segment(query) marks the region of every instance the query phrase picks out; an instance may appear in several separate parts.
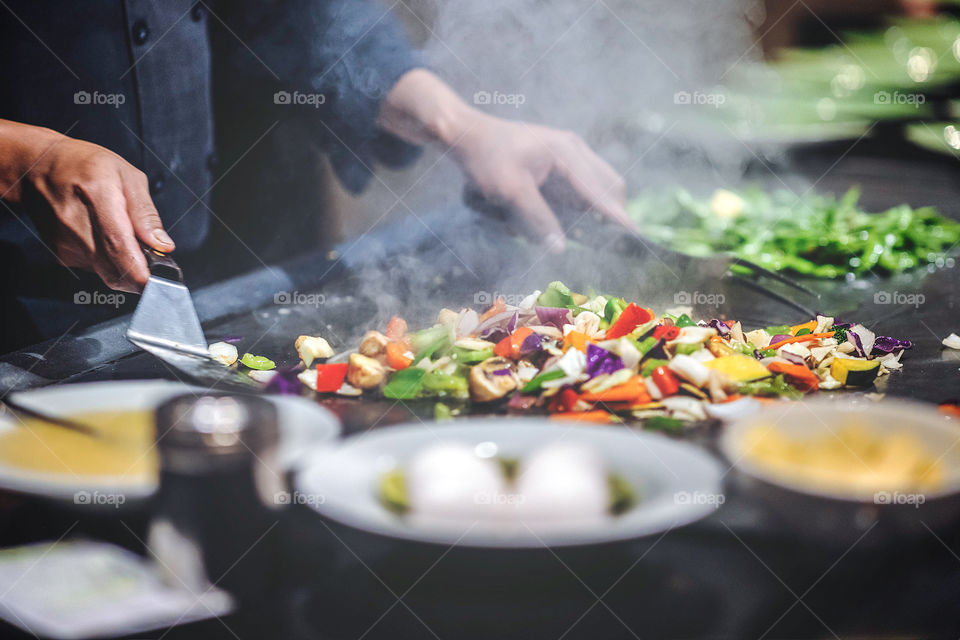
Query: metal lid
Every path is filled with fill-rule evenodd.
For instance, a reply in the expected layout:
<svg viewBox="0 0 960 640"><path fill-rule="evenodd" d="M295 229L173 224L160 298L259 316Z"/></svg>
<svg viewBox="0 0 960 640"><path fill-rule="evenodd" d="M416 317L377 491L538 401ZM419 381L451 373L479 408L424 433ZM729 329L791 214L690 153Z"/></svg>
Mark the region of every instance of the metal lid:
<svg viewBox="0 0 960 640"><path fill-rule="evenodd" d="M277 413L275 406L263 398L210 393L201 395L185 394L168 400L159 406L156 412L156 429L157 445L164 465L182 467L181 462L213 461L258 456L263 451L276 447L278 438Z"/></svg>

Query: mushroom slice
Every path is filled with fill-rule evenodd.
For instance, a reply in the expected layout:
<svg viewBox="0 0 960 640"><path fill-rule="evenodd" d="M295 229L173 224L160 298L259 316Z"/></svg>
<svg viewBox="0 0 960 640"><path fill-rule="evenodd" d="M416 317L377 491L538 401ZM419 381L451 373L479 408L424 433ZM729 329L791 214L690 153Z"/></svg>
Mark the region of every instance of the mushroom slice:
<svg viewBox="0 0 960 640"><path fill-rule="evenodd" d="M335 354L333 350L324 338L305 335L300 335L295 342L295 346L305 366L309 368L315 359L324 359L332 357Z"/></svg>
<svg viewBox="0 0 960 640"><path fill-rule="evenodd" d="M235 345L225 342L217 342L209 345L208 350L212 359L227 366L233 365L238 360L238 351Z"/></svg>
<svg viewBox="0 0 960 640"><path fill-rule="evenodd" d="M370 357L376 357L383 354L389 341L385 335L375 330L370 330L364 336L360 343L358 350L362 355Z"/></svg>
<svg viewBox="0 0 960 640"><path fill-rule="evenodd" d="M369 389L377 387L384 380L386 373L385 367L378 361L372 358L358 353L350 354L347 375L347 379L352 386L361 389Z"/></svg>
<svg viewBox="0 0 960 640"><path fill-rule="evenodd" d="M500 357L492 357L470 368L469 386L472 399L477 402L487 402L501 398L517 388L518 384L514 372L514 365L510 360Z"/></svg>

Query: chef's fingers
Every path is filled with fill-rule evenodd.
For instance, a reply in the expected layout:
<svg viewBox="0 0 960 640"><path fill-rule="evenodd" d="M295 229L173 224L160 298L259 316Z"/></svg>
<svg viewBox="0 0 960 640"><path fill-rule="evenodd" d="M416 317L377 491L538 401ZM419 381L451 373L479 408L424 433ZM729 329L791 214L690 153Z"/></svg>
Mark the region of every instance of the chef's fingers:
<svg viewBox="0 0 960 640"><path fill-rule="evenodd" d="M608 218L623 226L634 233L639 233L639 229L629 217L625 209L625 187L623 178L578 138L572 151L557 156L554 170L567 180L588 207L595 209Z"/></svg>
<svg viewBox="0 0 960 640"><path fill-rule="evenodd" d="M532 178L521 181L514 192L510 193L508 199L510 204L516 212L528 230L530 236L541 243L551 252L558 253L563 251L565 247L565 234L554 213L544 198L538 186Z"/></svg>
<svg viewBox="0 0 960 640"><path fill-rule="evenodd" d="M133 225L127 211L127 205L118 175L113 182L101 180L81 188L80 195L89 212L95 246L93 269L110 288L134 293L141 291L149 276L146 260L134 233Z"/></svg>
<svg viewBox="0 0 960 640"><path fill-rule="evenodd" d="M164 229L159 215L150 195L147 177L144 173L132 167L127 167L123 172L123 190L126 201L128 213L137 237L148 246L164 252L172 252L175 248L175 244Z"/></svg>

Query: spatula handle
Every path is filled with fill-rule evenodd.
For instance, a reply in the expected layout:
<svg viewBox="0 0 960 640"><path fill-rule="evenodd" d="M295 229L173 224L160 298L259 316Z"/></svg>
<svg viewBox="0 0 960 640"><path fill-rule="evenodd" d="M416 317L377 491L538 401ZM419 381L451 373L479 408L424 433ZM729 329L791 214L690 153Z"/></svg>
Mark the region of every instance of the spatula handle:
<svg viewBox="0 0 960 640"><path fill-rule="evenodd" d="M176 262L167 254L152 248L142 245L142 249L147 261L151 275L182 283L183 279L182 271Z"/></svg>

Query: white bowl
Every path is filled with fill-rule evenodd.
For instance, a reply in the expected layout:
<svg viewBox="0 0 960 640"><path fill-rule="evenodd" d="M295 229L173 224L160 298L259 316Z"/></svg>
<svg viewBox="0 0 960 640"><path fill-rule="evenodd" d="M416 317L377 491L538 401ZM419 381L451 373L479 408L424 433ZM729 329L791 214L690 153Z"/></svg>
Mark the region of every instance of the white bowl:
<svg viewBox="0 0 960 640"><path fill-rule="evenodd" d="M394 538L447 545L501 548L531 548L584 545L633 539L670 530L706 516L724 501L720 489L722 472L719 462L698 447L625 427L571 426L543 419L506 417L457 420L454 424L434 423L411 424L379 429L352 436L334 446L321 448L306 461L294 481L299 492L323 498L309 502L322 515L359 530ZM395 468L402 469L415 453L440 441L463 444L506 458L521 458L539 448L557 441L587 446L599 454L609 472L617 472L635 489L639 502L626 513L608 518L602 525L584 529L551 526L542 522L530 522L517 526L497 526L490 523L459 522L454 526L429 526L388 510L381 502L378 485L384 473Z"/></svg>
<svg viewBox="0 0 960 640"><path fill-rule="evenodd" d="M51 415L67 417L82 412L113 410L124 411L151 410L170 397L189 392L202 393L205 389L169 381L117 381L58 385L14 394L19 403ZM134 503L153 494L158 486L156 474L104 475L39 472L0 462L0 488L60 499L75 500L78 492L124 495L124 504ZM341 433L341 425L333 414L312 401L294 396L264 396L276 405L281 436L278 457L280 468L291 470L304 453L318 443L334 439ZM0 413L0 433L23 428L16 417Z"/></svg>
<svg viewBox="0 0 960 640"><path fill-rule="evenodd" d="M726 427L720 439L720 450L741 472L768 483L783 486L800 493L858 502L874 502L874 491L856 492L840 487L835 488L816 486L786 478L758 464L745 454L744 437L753 428L772 426L787 436L801 441L833 436L853 419L881 435L892 435L905 429L912 433L935 456L939 456L946 475L942 488L923 492L927 500L960 492L960 429L934 406L920 403L896 399L855 403L834 401L827 398L806 401L778 403L765 407L759 411Z"/></svg>

